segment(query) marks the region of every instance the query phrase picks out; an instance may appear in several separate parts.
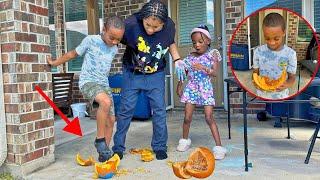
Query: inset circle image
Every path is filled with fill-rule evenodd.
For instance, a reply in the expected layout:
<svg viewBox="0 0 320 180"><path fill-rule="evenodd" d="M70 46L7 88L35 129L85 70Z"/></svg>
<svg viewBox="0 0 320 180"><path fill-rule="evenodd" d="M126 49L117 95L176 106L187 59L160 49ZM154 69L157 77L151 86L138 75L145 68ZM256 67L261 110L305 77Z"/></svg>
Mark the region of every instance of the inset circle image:
<svg viewBox="0 0 320 180"><path fill-rule="evenodd" d="M309 84L315 76L320 77L318 70L319 66L318 53L318 38L310 24L300 15L290 10L283 8L265 8L257 11L245 18L237 27L230 42L229 51L229 59L231 63L232 73L243 88L251 94L259 98L266 100L282 100L294 97L304 90Z"/></svg>

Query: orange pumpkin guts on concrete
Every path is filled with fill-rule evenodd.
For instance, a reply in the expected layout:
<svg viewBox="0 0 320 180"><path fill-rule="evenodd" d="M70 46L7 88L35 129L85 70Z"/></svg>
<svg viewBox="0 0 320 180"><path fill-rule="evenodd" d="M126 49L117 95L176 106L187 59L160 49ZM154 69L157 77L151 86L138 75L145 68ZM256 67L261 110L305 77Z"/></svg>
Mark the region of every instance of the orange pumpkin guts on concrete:
<svg viewBox="0 0 320 180"><path fill-rule="evenodd" d="M82 166L88 166L93 165L95 161L91 155L88 159L84 159L80 156L79 152L76 156L76 160L77 164L81 165Z"/></svg>
<svg viewBox="0 0 320 180"><path fill-rule="evenodd" d="M185 162L177 162L172 164L172 167L175 175L180 178L187 179L193 177L200 178L204 178L208 177L213 173L215 166L215 158L213 154L208 148L202 147L198 147L191 153L187 161Z"/></svg>
<svg viewBox="0 0 320 180"><path fill-rule="evenodd" d="M262 90L269 91L274 91L286 81L287 77L287 73L285 69L284 69L281 74L280 78L274 80L264 76L260 76L256 73L253 73L253 82L255 86Z"/></svg>

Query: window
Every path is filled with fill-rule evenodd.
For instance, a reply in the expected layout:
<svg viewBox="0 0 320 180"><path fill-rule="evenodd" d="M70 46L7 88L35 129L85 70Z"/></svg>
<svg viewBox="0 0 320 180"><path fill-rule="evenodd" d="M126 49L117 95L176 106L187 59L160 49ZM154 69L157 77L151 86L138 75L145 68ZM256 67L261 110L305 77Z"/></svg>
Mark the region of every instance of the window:
<svg viewBox="0 0 320 180"><path fill-rule="evenodd" d="M306 14L306 13L301 11L303 11L303 4L306 5L309 0L297 0L274 0L270 1L260 0L246 0L246 15L248 15L257 10L261 8L268 7L284 7L289 9L299 14L299 15ZM298 33L297 42L309 42L311 39L312 35L312 31L305 22L301 19L299 20L298 29ZM315 20L314 27L319 29L320 23L320 0L314 0L314 5L311 5L311 8L315 8L314 9L314 16ZM306 8L304 9L309 10L310 8ZM307 19L308 21L308 17L304 17ZM311 19L309 21L312 23Z"/></svg>
<svg viewBox="0 0 320 180"><path fill-rule="evenodd" d="M64 0L65 17L66 39L66 51L69 51L75 49L82 41L88 34L87 8L87 0ZM83 62L83 57L78 57L69 61L68 62L68 68L67 68L69 72L81 71L81 67ZM98 0L99 8L99 17L100 21L99 22L104 22L102 21L103 13L103 0ZM101 23L100 24L101 27Z"/></svg>
<svg viewBox="0 0 320 180"><path fill-rule="evenodd" d="M56 49L55 34L55 30L54 13L54 7L53 0L49 0L48 2L49 14L49 27L50 43L50 52L52 56L53 59L56 59ZM57 72L57 67L53 67L52 65L51 71L53 72Z"/></svg>
<svg viewBox="0 0 320 180"><path fill-rule="evenodd" d="M282 7L290 9L300 14L302 14L302 0L289 0L291 1L285 0L268 0L270 1L262 0L245 0L246 5L246 11L245 9L246 15L246 16L251 14L259 9L269 7Z"/></svg>
<svg viewBox="0 0 320 180"><path fill-rule="evenodd" d="M200 0L196 1L184 0L180 0L179 3L179 45L188 45L192 44L190 37L190 33L192 29L202 24L203 24L207 25L211 34L213 35L214 25L214 19L213 14L214 16L213 10L214 6L213 4L213 0L205 0L207 1Z"/></svg>

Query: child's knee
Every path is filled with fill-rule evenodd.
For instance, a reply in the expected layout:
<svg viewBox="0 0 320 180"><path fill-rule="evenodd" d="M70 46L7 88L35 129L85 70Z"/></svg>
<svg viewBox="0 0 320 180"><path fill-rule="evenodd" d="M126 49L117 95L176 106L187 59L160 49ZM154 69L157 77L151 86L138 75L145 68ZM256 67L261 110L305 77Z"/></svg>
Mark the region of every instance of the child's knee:
<svg viewBox="0 0 320 180"><path fill-rule="evenodd" d="M106 126L111 128L112 127L113 128L115 121L115 116L109 116L106 123Z"/></svg>
<svg viewBox="0 0 320 180"><path fill-rule="evenodd" d="M184 120L184 124L191 124L192 118L188 117L185 117Z"/></svg>
<svg viewBox="0 0 320 180"><path fill-rule="evenodd" d="M213 119L214 118L209 116L208 118L206 115L205 119L208 125L211 125L215 123L215 120Z"/></svg>
<svg viewBox="0 0 320 180"><path fill-rule="evenodd" d="M99 107L105 110L110 109L111 105L111 103L112 103L110 99L108 98L109 99L105 99L101 101L100 100Z"/></svg>

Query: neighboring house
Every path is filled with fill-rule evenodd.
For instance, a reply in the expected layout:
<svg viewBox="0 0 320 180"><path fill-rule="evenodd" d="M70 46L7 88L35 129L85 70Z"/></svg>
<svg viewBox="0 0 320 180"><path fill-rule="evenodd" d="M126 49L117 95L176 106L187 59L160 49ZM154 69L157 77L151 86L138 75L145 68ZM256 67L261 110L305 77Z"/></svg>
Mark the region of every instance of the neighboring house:
<svg viewBox="0 0 320 180"><path fill-rule="evenodd" d="M125 18L140 9L147 0L123 0L119 1L113 0L40 0L0 0L0 41L1 45L0 52L0 105L0 132L6 128L5 137L1 136L0 145L0 162L5 157L5 164L0 167L18 175L23 176L35 170L46 166L54 161L54 117L53 111L34 89L34 85L38 85L52 98L51 74L58 72L78 72L81 65L81 58L76 62L68 63L55 69L50 69L46 62L46 57L53 53L53 57L58 57L79 43L84 34L97 34L101 29L102 19L111 14L116 14ZM265 6L264 1L252 0L205 0L163 0L169 6L169 14L175 22L177 27L176 40L182 56L187 54L191 46L189 39L189 33L193 27L204 23L209 24L215 39L212 45L217 48L226 56L227 44L238 23L242 21L246 15L245 10L245 4L256 3L250 10L252 11ZM314 26L319 30L320 24L320 4L319 0L311 0L311 4L306 0L279 1L278 6L281 2L286 3L287 8L294 9L289 5L301 5L301 14L306 14L310 17L315 17L312 21ZM169 108L179 104L173 89L176 83L172 70L173 65L169 64L167 71L167 104ZM217 88L217 105L221 107L225 98L223 88L223 77L229 74L231 69L223 69L221 64L219 77L214 79L214 83ZM241 112L241 100L239 94L233 94L231 101L234 108L233 112ZM112 67L112 73L121 72L121 58L122 48ZM77 82L74 85L74 102L85 101L79 92ZM260 105L249 106L249 113L255 113L265 107ZM225 65L227 57L223 56ZM225 6L220 6L222 1Z"/></svg>

